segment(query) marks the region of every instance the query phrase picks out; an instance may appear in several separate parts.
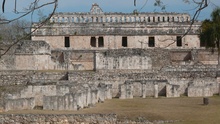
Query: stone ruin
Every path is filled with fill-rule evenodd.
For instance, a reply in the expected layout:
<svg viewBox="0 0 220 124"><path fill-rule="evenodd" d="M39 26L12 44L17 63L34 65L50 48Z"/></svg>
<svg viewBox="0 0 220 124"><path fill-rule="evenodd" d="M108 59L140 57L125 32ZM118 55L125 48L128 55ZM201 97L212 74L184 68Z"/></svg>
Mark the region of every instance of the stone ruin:
<svg viewBox="0 0 220 124"><path fill-rule="evenodd" d="M19 44L12 53L4 55L1 59L0 82L1 94L0 109L7 111L11 110L32 109L57 110L78 110L82 108L92 107L99 102L104 102L105 99L117 98L122 99L131 99L135 97L140 97L144 98L153 97L157 98L161 96L168 97L179 97L183 95L190 97L205 97L212 96L219 93L219 85L220 79L218 63L218 55L216 50L196 49L191 50L187 49L179 50L181 49L135 49L81 50L50 50L50 46L45 41L24 41Z"/></svg>
<svg viewBox="0 0 220 124"><path fill-rule="evenodd" d="M45 84L39 84L41 83L34 84L30 84L26 86L19 92L17 92L13 94L7 94L5 97L4 101L5 107L5 111L14 110L34 109L53 110L78 110L84 108L91 107L95 106L96 103L105 101L105 99L112 99L112 93L111 84L105 84L101 83L97 86L90 84L85 83L81 83L66 81L68 82L61 82L50 84L51 83Z"/></svg>

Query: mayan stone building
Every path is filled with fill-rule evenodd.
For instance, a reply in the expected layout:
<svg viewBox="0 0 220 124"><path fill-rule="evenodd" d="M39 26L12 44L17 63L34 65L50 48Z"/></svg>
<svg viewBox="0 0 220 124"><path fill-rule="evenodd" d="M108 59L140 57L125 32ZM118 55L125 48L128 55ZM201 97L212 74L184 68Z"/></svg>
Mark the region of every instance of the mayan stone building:
<svg viewBox="0 0 220 124"><path fill-rule="evenodd" d="M119 98L120 99L131 99L135 97L140 97L144 98L151 97L158 98L159 96L172 97L180 97L183 95L190 97L209 97L220 93L220 76L219 55L217 49L208 49L202 48L198 36L201 22L196 21L192 24L189 14L167 13L104 13L97 4L93 4L90 13L55 13L47 24L39 28L36 28L38 24L34 22L33 29L32 40L21 41L17 44L6 54L0 60L0 85L4 90L0 90L0 111L27 109L62 110L77 110L94 106L97 102L104 102L105 99Z"/></svg>
<svg viewBox="0 0 220 124"><path fill-rule="evenodd" d="M183 49L200 48L200 42L198 36L198 30L201 23L196 21L190 28L191 23L190 19L190 15L185 13L148 13L144 12L138 13L139 12L127 13L105 13L97 4L93 4L90 12L84 13L55 13L50 20L50 22L39 29L32 35L32 40L41 40L45 41L50 45L52 50L57 48L62 49L76 49L74 50L83 49L107 49L130 48L158 48L156 47L165 48L179 48ZM33 24L33 30L37 25L38 24ZM182 38L182 37L186 33L188 34Z"/></svg>

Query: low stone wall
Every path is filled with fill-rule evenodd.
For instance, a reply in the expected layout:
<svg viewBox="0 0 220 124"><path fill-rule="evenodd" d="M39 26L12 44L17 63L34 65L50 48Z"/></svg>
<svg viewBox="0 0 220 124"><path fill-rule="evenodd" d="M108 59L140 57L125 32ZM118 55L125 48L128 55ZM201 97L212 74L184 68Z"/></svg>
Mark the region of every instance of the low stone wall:
<svg viewBox="0 0 220 124"><path fill-rule="evenodd" d="M116 114L0 114L0 124L160 124L182 122L178 120L156 120L152 121L152 122L143 117L137 117L136 120L130 120L126 118L124 119L119 119Z"/></svg>
<svg viewBox="0 0 220 124"><path fill-rule="evenodd" d="M25 85L31 80L31 76L33 73L33 71L21 71L13 70L9 71L3 70L5 71L1 70L0 71L0 86L4 86L17 85Z"/></svg>
<svg viewBox="0 0 220 124"><path fill-rule="evenodd" d="M14 110L26 110L26 109L30 110L34 108L35 106L35 98L22 98L20 99L6 99L5 102L5 111Z"/></svg>
<svg viewBox="0 0 220 124"><path fill-rule="evenodd" d="M218 94L219 92L219 85L216 78L205 77L203 78L197 78L193 79L193 82L189 83L188 92L189 93L187 93L189 97L200 97L213 96L214 94Z"/></svg>
<svg viewBox="0 0 220 124"><path fill-rule="evenodd" d="M122 99L132 99L134 97L139 97L146 98L146 96L154 96L156 99L159 96L165 96L166 92L166 85L167 81L165 80L137 80L135 81L126 81L122 84L120 84L118 88L119 88L119 98Z"/></svg>
<svg viewBox="0 0 220 124"><path fill-rule="evenodd" d="M93 105L98 102L98 98L97 91L86 91L88 92L74 93L76 94L70 93L66 94L63 96L44 96L43 99L43 109L48 110L79 110L80 108L89 107L91 105Z"/></svg>
<svg viewBox="0 0 220 124"><path fill-rule="evenodd" d="M188 95L187 93L188 97L206 97L213 96L213 92L211 87L207 86L206 87L204 86L192 86L188 87Z"/></svg>
<svg viewBox="0 0 220 124"><path fill-rule="evenodd" d="M5 111L11 110L24 109L32 109L39 106L47 110L77 110L81 108L89 107L97 103L98 102L104 102L105 99L112 99L112 86L113 85L109 84L100 83L98 86L93 84L91 85L86 83L66 82L58 82L61 84L41 84L29 85L25 87L20 91L16 92L12 94L9 93L4 95L5 102L4 107L5 105Z"/></svg>
<svg viewBox="0 0 220 124"><path fill-rule="evenodd" d="M117 122L117 116L114 114L86 114L82 115L78 114L68 114L64 115L56 114L49 115L39 114L1 114L0 117L0 123L3 124L13 124L17 123L28 124L83 124L116 124Z"/></svg>

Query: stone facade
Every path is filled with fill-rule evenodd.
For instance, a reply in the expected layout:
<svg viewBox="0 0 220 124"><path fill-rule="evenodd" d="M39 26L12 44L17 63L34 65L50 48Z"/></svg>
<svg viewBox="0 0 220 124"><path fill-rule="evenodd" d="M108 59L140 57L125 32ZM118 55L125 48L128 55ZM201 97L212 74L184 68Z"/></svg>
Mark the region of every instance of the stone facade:
<svg viewBox="0 0 220 124"><path fill-rule="evenodd" d="M103 12L101 8L97 4L93 4L90 12L84 13L55 13L51 18L49 24L43 26L36 31L32 35L32 40L42 40L47 42L51 47L51 49L88 49L107 49L130 48L169 48L167 49L174 48L187 49L196 48L200 48L200 42L198 37L198 33L201 22L196 22L191 26L190 18L189 14L183 13L145 13L147 12L139 13L107 13ZM39 24L35 23L33 26L33 30ZM187 32L187 35L182 38L182 35Z"/></svg>

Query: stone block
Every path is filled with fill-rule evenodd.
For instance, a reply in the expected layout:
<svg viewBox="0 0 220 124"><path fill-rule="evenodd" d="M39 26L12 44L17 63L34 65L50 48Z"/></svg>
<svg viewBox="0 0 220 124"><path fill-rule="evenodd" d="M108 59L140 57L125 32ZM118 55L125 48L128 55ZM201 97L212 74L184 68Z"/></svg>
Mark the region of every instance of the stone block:
<svg viewBox="0 0 220 124"><path fill-rule="evenodd" d="M20 99L5 99L5 111L14 110L23 110L28 109L26 110L30 109L29 110L34 108L35 106L35 99L33 98L22 98Z"/></svg>
<svg viewBox="0 0 220 124"><path fill-rule="evenodd" d="M180 91L179 90L180 86L178 85L166 84L166 97L180 97Z"/></svg>
<svg viewBox="0 0 220 124"><path fill-rule="evenodd" d="M189 87L188 88L188 92L187 93L188 97L204 97L207 96L205 97L209 96L213 96L213 92L211 88L206 86L191 86Z"/></svg>
<svg viewBox="0 0 220 124"><path fill-rule="evenodd" d="M129 81L127 81L123 84L119 85L120 90L119 88L120 92L119 94L120 94L119 98L122 99L132 99L133 97L133 83Z"/></svg>

